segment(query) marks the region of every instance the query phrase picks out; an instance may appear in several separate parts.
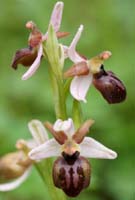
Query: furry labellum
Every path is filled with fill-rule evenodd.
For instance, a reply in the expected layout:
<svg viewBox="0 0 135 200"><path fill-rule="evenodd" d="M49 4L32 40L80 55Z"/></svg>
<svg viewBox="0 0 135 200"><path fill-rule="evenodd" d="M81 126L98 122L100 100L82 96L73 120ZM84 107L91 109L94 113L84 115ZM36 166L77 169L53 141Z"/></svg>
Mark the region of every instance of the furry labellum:
<svg viewBox="0 0 135 200"><path fill-rule="evenodd" d="M110 71L105 71L102 65L101 71L98 73L94 75L93 83L97 90L99 90L102 95L107 101L107 102L111 104L118 103L119 103L125 100L126 96L126 89L124 85L120 79L118 79L114 73Z"/></svg>
<svg viewBox="0 0 135 200"><path fill-rule="evenodd" d="M25 48L17 51L13 59L12 64L12 68L17 69L18 64L22 64L23 66L28 67L33 63L37 56L37 50L31 47L27 47L29 48Z"/></svg>
<svg viewBox="0 0 135 200"><path fill-rule="evenodd" d="M68 156L64 155L64 157L59 157L55 162L53 168L53 179L55 186L61 189L70 197L76 197L83 189L88 187L90 182L90 176L91 172L90 165L88 161L88 160L83 157L79 156L79 158L77 153L74 153L77 155L72 155L74 162L70 162L72 159L69 158L69 154Z"/></svg>

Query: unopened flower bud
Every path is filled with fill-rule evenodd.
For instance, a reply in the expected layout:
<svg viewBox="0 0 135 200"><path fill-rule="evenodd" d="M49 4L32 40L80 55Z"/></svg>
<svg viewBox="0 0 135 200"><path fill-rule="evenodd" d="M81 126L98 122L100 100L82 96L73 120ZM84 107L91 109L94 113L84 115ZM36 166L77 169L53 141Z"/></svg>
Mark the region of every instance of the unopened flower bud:
<svg viewBox="0 0 135 200"><path fill-rule="evenodd" d="M98 73L94 75L93 83L96 88L101 92L102 96L106 99L108 103L112 104L117 103L119 103L125 100L126 96L126 89L124 85L120 79L118 79L114 73L110 71L105 71L102 65L101 71Z"/></svg>
<svg viewBox="0 0 135 200"><path fill-rule="evenodd" d="M55 186L62 189L68 196L72 197L76 197L84 188L88 187L88 186L90 182L90 176L91 172L90 165L88 161L88 160L83 157L78 157L73 164L69 164L65 158L65 155L63 159L63 157L59 157L55 162L53 168L53 179ZM68 159L69 161L69 157L68 155Z"/></svg>
<svg viewBox="0 0 135 200"><path fill-rule="evenodd" d="M13 152L6 155L1 158L0 159L0 179L5 179L3 180L8 179L8 180L16 178L21 176L25 171L32 163L32 161L21 151L17 151L19 152Z"/></svg>

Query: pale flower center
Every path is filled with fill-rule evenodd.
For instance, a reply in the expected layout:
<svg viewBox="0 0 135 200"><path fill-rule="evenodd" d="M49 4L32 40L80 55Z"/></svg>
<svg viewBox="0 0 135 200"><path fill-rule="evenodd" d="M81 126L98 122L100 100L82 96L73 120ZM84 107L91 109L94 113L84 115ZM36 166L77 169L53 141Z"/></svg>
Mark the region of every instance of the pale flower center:
<svg viewBox="0 0 135 200"><path fill-rule="evenodd" d="M64 152L69 155L73 155L76 151L80 152L80 148L79 144L77 144L74 140L70 140L68 139L61 147L61 152Z"/></svg>

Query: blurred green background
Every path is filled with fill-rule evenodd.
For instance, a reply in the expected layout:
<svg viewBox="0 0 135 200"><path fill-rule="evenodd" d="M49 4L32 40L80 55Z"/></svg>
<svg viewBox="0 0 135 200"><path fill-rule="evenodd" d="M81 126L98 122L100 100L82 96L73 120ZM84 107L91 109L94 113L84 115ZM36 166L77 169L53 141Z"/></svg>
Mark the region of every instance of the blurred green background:
<svg viewBox="0 0 135 200"><path fill-rule="evenodd" d="M85 118L92 118L97 121L92 128L90 135L105 145L115 150L119 155L116 160L91 160L92 172L91 186L83 192L76 199L106 200L134 200L135 198L135 139L134 131L135 125L135 97L134 93L135 67L135 44L134 40L135 36L135 0L64 0L65 5L62 23L61 30L71 32L69 37L60 41L68 45L72 39L76 31L80 24L84 24L84 31L78 46L78 50L89 58L99 53L104 50L111 50L113 55L105 64L105 70L111 70L117 74L120 79L126 84L128 96L124 103L115 105L108 105L105 101L94 87L91 88L87 97L88 103L82 105ZM0 156L15 149L14 144L17 139L22 138L31 138L27 126L28 121L34 118L44 121L46 120L55 121L55 117L53 109L53 103L51 89L48 76L47 65L44 60L41 66L36 74L30 79L26 81L21 81L21 75L27 70L20 66L16 72L10 66L12 57L16 50L27 46L27 41L29 33L25 28L25 23L32 19L38 26L42 32L46 31L49 19L53 6L56 1L50 0L0 0L0 87ZM33 172L26 182L19 188L13 191L4 193L0 193L0 200L31 200L33 199L46 200L46 190L37 172L33 168ZM72 101L69 96L68 103L70 109ZM70 62L66 61L66 66L71 66Z"/></svg>

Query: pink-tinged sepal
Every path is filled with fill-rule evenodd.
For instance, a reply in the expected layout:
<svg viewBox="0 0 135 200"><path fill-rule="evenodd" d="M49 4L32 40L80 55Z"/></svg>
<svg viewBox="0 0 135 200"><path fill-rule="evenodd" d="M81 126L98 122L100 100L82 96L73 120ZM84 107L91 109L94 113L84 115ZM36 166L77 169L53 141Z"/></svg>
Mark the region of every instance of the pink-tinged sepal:
<svg viewBox="0 0 135 200"><path fill-rule="evenodd" d="M66 158L60 157L55 161L53 168L53 179L55 186L61 189L70 197L74 197L78 196L81 191L89 186L90 180L91 170L89 162L83 157L78 157L76 161L72 164L70 166L65 159Z"/></svg>
<svg viewBox="0 0 135 200"><path fill-rule="evenodd" d="M53 27L56 33L57 32L59 31L62 19L63 10L64 6L64 3L62 2L57 2L54 7L51 15L50 22L49 24L52 24Z"/></svg>
<svg viewBox="0 0 135 200"><path fill-rule="evenodd" d="M125 100L126 96L126 89L124 85L120 79L113 73L110 71L106 71L103 69L101 69L101 72L94 75L93 82L93 83L97 90L98 89L107 102L111 104L119 103Z"/></svg>
<svg viewBox="0 0 135 200"><path fill-rule="evenodd" d="M71 61L75 62L73 63L78 63L84 61L85 59L76 52L76 47L79 40L81 36L83 29L83 25L80 25L80 26L74 38L73 39L73 40L70 45L68 51L68 55Z"/></svg>

